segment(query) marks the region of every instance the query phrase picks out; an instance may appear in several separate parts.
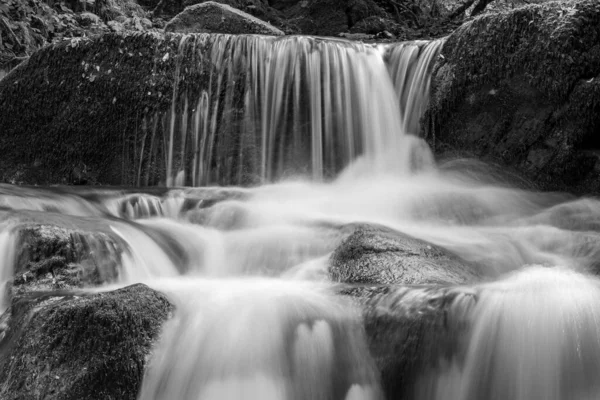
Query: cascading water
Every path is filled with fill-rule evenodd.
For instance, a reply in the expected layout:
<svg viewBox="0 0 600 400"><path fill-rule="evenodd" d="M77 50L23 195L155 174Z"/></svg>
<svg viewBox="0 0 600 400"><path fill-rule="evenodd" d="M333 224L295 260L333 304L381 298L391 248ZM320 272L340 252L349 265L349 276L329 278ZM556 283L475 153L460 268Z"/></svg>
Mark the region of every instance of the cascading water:
<svg viewBox="0 0 600 400"><path fill-rule="evenodd" d="M518 400L541 399L555 400L566 399L588 400L600 398L600 384L597 379L600 369L600 280L588 277L569 269L534 266L529 267L502 280L481 286L478 301L456 306L457 313L466 315L472 327L461 354L424 380L418 398L423 399L448 399L465 400L488 399L513 399Z"/></svg>
<svg viewBox="0 0 600 400"><path fill-rule="evenodd" d="M13 277L14 273L13 265L15 264L17 244L16 237L12 229L13 227L10 222L2 222L0 225L0 312L4 312L9 303L9 294L6 285Z"/></svg>
<svg viewBox="0 0 600 400"><path fill-rule="evenodd" d="M140 395L141 399L165 399L169 398L214 400L223 399L357 399L372 400L381 399L376 369L370 358L364 339L359 316L351 306L333 297L317 285L291 281L256 279L214 281L205 279L196 281L192 278L183 285L179 282L162 284L160 288L171 295L180 311L166 326L160 347L161 351L150 368Z"/></svg>
<svg viewBox="0 0 600 400"><path fill-rule="evenodd" d="M148 183L148 164L163 163L169 185L218 183L269 182L254 188L222 188L216 187L140 190L0 187L0 285L11 279L20 230L27 224L65 225L83 233L96 229L121 248L113 256L120 270L107 285L143 282L167 294L176 307L155 348L138 398L143 399L201 399L372 400L385 398L376 364L370 355L359 305L337 293L346 286L332 284L327 276L331 257L352 224L368 223L383 226L445 248L478 267L486 282L468 286L469 296L454 297L443 324L464 327L463 336L454 338L458 345L424 364L413 391L416 399L591 399L600 396L595 378L600 370L600 288L589 272L597 272L600 252L600 201L516 190L467 162L435 166L425 143L416 136L419 118L426 105L430 70L444 41L375 45L299 37L279 39L256 36L184 35L179 47L178 83L168 115L147 116L135 166L136 184ZM404 288L398 302L375 305L392 316L395 308L410 308L412 301L421 301L430 288Z"/></svg>
<svg viewBox="0 0 600 400"><path fill-rule="evenodd" d="M411 169L411 152L424 149L407 142L414 142L417 138L405 136L404 132L418 133L418 121L426 103L429 84L429 73L444 40L394 45L375 45L301 37L279 38L255 36L208 35L186 35L180 40L175 77L176 85L172 95L172 106L168 116L154 115L148 123L139 148L136 183L144 183L142 165L155 145L157 121L168 120L168 129L164 131L164 162L168 186L187 184L197 186L213 183L234 184L270 181L296 175L307 176L315 180L332 177L359 155L363 155L373 169L405 171Z"/></svg>

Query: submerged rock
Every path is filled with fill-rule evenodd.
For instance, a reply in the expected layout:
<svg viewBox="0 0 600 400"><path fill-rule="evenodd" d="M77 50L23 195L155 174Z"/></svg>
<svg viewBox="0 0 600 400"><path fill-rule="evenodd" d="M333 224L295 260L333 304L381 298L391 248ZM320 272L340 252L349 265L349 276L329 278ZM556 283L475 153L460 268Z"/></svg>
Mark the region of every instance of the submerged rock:
<svg viewBox="0 0 600 400"><path fill-rule="evenodd" d="M364 304L364 324L371 353L381 374L381 383L387 399L421 398L418 393L420 380L442 363L460 355L460 345L468 333L469 325L467 311L476 303L478 293L468 288L447 288L441 287L419 288L388 288L373 290L364 290L361 294Z"/></svg>
<svg viewBox="0 0 600 400"><path fill-rule="evenodd" d="M354 284L380 284L384 285L395 284L410 285L433 284L459 284L475 282L479 280L480 274L473 266L446 251L428 243L386 228L363 225L358 225L333 253L329 272L330 276L334 281Z"/></svg>
<svg viewBox="0 0 600 400"><path fill-rule="evenodd" d="M82 230L65 228L53 225L26 225L18 230L19 238L17 244L18 252L16 261L12 288L14 296L34 290L43 290L74 289L86 286L94 286L115 281L119 274L120 257L123 249L121 244L116 243L115 239L101 232L87 232Z"/></svg>
<svg viewBox="0 0 600 400"><path fill-rule="evenodd" d="M203 3L194 5L188 7L166 24L165 31L171 32L190 33L219 33L242 34L259 34L279 36L285 34L270 24L244 12L229 6L212 1L208 1Z"/></svg>
<svg viewBox="0 0 600 400"><path fill-rule="evenodd" d="M110 292L94 294L65 292L43 293L32 293L14 300L10 309L2 317L4 329L0 346L0 397L5 400L39 398L91 400L96 399L136 399L151 348L171 310L171 305L163 295L142 284L138 284Z"/></svg>
<svg viewBox="0 0 600 400"><path fill-rule="evenodd" d="M466 24L449 36L433 72L431 105L424 120L430 143L434 144L437 153L474 156L500 163L523 174L545 189L565 189L588 193L600 191L600 182L596 179L600 164L599 152L600 106L600 2L593 0L572 0L525 7L506 13L486 15Z"/></svg>

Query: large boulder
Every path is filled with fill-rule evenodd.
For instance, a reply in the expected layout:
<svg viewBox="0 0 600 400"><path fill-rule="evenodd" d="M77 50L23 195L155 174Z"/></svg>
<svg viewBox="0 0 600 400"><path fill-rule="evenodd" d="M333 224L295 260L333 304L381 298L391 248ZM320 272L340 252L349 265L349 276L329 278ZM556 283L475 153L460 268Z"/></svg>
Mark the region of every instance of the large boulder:
<svg viewBox="0 0 600 400"><path fill-rule="evenodd" d="M202 3L187 7L164 26L167 32L194 33L218 33L241 34L259 34L280 36L284 33L268 23L253 16L230 6L212 1Z"/></svg>
<svg viewBox="0 0 600 400"><path fill-rule="evenodd" d="M48 398L68 400L136 399L152 346L159 334L163 323L168 317L172 307L163 295L142 284L138 284L110 292L94 294L74 293L30 293L14 300L11 307L2 318L2 340L0 344L0 397L5 400Z"/></svg>
<svg viewBox="0 0 600 400"><path fill-rule="evenodd" d="M505 13L486 15L467 23L448 37L433 72L431 103L424 119L425 130L437 153L473 156L499 163L523 174L544 189L565 189L582 192L598 192L600 183L596 178L600 165L598 156L600 147L600 2L593 0L576 0L533 5Z"/></svg>
<svg viewBox="0 0 600 400"><path fill-rule="evenodd" d="M334 281L355 284L374 284L387 285L392 284L411 285L434 284L462 284L476 282L480 280L480 274L475 267L444 250L428 243L386 228L366 225L357 225L353 231L338 247L331 256L329 274Z"/></svg>
<svg viewBox="0 0 600 400"><path fill-rule="evenodd" d="M0 161L0 181L15 183L103 183L108 184L133 183L127 176L135 170L136 159L122 157L125 148L139 146L138 141L143 137L151 138L155 134L154 145L159 146L167 122L165 118L172 98L177 49L181 36L124 33L110 34L94 39L74 39L49 46L35 53L0 82L0 123L2 130L0 137L0 150L3 155ZM148 173L141 184L157 184L155 171L161 168L158 159L146 163ZM159 115L147 125L143 125L143 115ZM199 66L210 62L188 60ZM158 147L152 149L147 145L146 151L157 151ZM188 82L198 82L189 75Z"/></svg>

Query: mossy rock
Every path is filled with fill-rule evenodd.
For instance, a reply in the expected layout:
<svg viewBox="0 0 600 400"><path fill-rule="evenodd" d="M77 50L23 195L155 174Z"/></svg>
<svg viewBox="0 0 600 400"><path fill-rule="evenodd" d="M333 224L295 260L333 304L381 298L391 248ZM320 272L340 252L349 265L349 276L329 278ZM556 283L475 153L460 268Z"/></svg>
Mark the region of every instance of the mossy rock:
<svg viewBox="0 0 600 400"><path fill-rule="evenodd" d="M419 383L431 372L454 359L464 357L464 343L470 328L469 311L477 302L481 291L475 287L461 286L434 285L428 286L377 285L359 285L343 288L340 293L351 297L362 310L363 322L369 348L380 373L380 380L386 399L399 399L422 398L419 392Z"/></svg>
<svg viewBox="0 0 600 400"><path fill-rule="evenodd" d="M352 231L333 253L330 260L329 275L336 282L356 284L379 284L384 285L395 284L410 285L433 284L462 284L480 281L480 273L475 267L444 250L428 243L386 228L366 225L357 225Z"/></svg>
<svg viewBox="0 0 600 400"><path fill-rule="evenodd" d="M268 23L242 11L228 5L212 1L207 1L202 3L187 7L164 26L167 32L192 33L216 33L239 34L258 34L280 36L284 33Z"/></svg>
<svg viewBox="0 0 600 400"><path fill-rule="evenodd" d="M120 257L126 245L102 232L92 232L47 224L26 224L18 229L17 253L12 288L12 296L19 295L34 290L45 290L74 289L93 286L116 281L120 272Z"/></svg>
<svg viewBox="0 0 600 400"><path fill-rule="evenodd" d="M163 174L164 164L157 154L162 147L163 132L167 129L177 61L177 50L182 35L144 34L127 33L123 34L110 34L94 39L74 39L49 46L35 53L25 62L0 81L0 122L3 131L0 137L0 151L4 155L0 161L0 181L12 183L76 183L133 184L132 176L140 162L144 162L145 178L142 184L155 185ZM198 80L207 79L211 71L210 60L184 59L198 71L205 67L205 75L191 73L186 76L186 84L198 87ZM149 142L152 135L156 136L152 148L148 145L144 154L139 153L143 139Z"/></svg>
<svg viewBox="0 0 600 400"><path fill-rule="evenodd" d="M507 166L531 179L542 189L599 192L600 185L593 177L597 175L600 136L600 3L594 0L572 0L529 6L508 12L483 16L464 25L448 37L433 72L431 102L423 120L428 139L438 153L482 158Z"/></svg>
<svg viewBox="0 0 600 400"><path fill-rule="evenodd" d="M64 400L136 399L152 346L159 334L162 324L169 316L172 306L163 295L142 284L138 284L114 291L95 294L71 293L32 293L14 300L9 311L8 330L4 332L0 347L0 398L8 400L50 398Z"/></svg>

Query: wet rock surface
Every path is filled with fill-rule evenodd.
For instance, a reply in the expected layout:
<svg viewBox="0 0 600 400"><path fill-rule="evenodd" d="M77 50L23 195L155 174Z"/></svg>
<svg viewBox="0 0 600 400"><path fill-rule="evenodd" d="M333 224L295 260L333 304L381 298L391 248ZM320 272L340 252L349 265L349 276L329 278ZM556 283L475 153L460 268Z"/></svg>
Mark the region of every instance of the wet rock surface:
<svg viewBox="0 0 600 400"><path fill-rule="evenodd" d="M476 282L480 279L480 274L474 266L443 250L423 241L402 234L387 228L364 225L354 227L352 232L333 253L330 260L329 274L333 281L354 284L380 284L384 285L395 284L410 285L433 284L460 284Z"/></svg>
<svg viewBox="0 0 600 400"><path fill-rule="evenodd" d="M241 34L259 34L280 36L284 34L282 31L263 21L251 15L227 5L218 3L213 1L210 1L187 7L179 14L167 23L165 27L165 31L183 33L218 33Z"/></svg>
<svg viewBox="0 0 600 400"><path fill-rule="evenodd" d="M4 383L0 389L0 397L5 400L43 398L66 399L136 399L151 348L171 310L171 305L163 295L141 284L109 292L94 294L70 292L32 292L14 299L10 308L1 318L2 336L0 343L0 381Z"/></svg>
<svg viewBox="0 0 600 400"><path fill-rule="evenodd" d="M506 13L486 15L466 24L449 36L433 72L433 86L431 104L424 121L430 143L434 144L437 154L472 156L507 166L535 182L541 189L568 190L576 192L597 192L600 188L596 178L599 164L597 152L600 116L600 3L592 0L580 0L533 5Z"/></svg>
<svg viewBox="0 0 600 400"><path fill-rule="evenodd" d="M30 225L19 228L18 252L16 261L12 288L15 296L34 290L63 290L94 286L115 281L119 274L119 266L122 249L115 239L102 232L88 232L76 229L69 229L53 225Z"/></svg>
<svg viewBox="0 0 600 400"><path fill-rule="evenodd" d="M352 294L360 299L363 304L364 324L371 352L381 374L381 383L387 399L397 399L414 398L418 391L418 383L431 369L435 369L443 359L449 361L460 352L461 342L465 337L469 327L465 314L460 314L477 302L477 293L469 288L431 287L390 287L371 289L367 288L357 289Z"/></svg>
<svg viewBox="0 0 600 400"><path fill-rule="evenodd" d="M135 141L141 130L140 115L155 110L167 111L171 100L176 50L180 37L127 33L123 34L108 34L99 39L75 39L50 46L36 53L27 61L0 82L0 111L3 129L0 145L4 156L0 162L1 179L5 182L20 183L116 184L128 182L121 173L136 170L130 162L122 163L121 155L123 142ZM150 161L146 183L151 185L157 183L153 170L160 169L160 163ZM162 132L164 124L157 122L157 131Z"/></svg>

